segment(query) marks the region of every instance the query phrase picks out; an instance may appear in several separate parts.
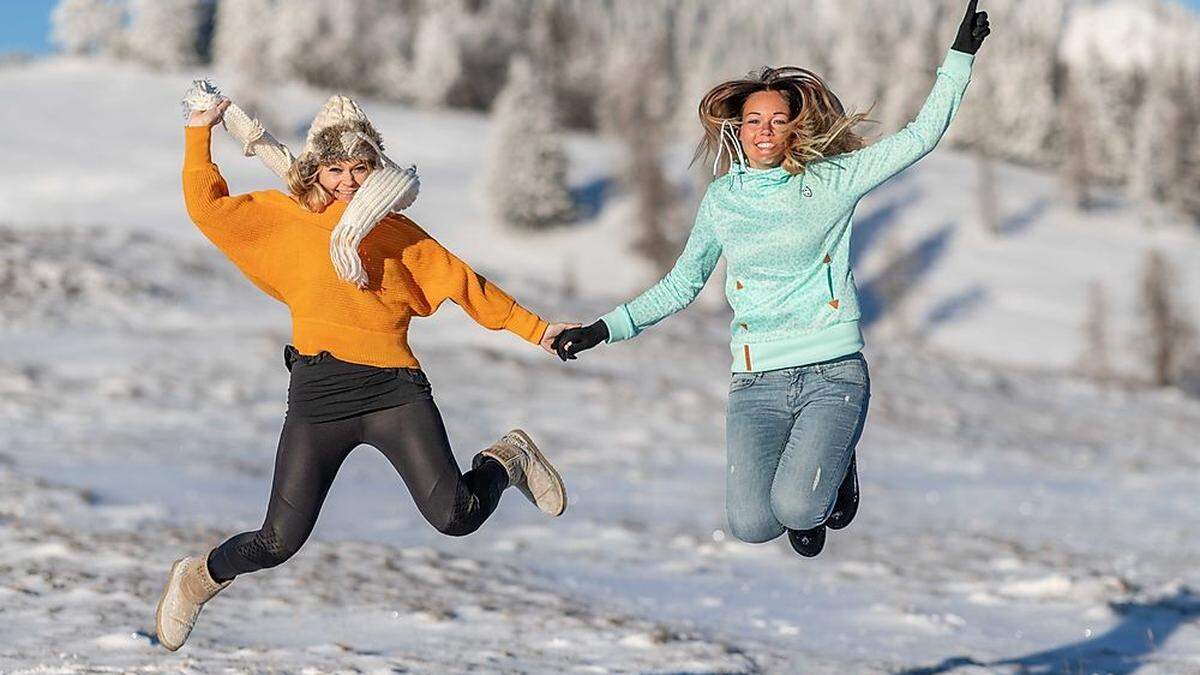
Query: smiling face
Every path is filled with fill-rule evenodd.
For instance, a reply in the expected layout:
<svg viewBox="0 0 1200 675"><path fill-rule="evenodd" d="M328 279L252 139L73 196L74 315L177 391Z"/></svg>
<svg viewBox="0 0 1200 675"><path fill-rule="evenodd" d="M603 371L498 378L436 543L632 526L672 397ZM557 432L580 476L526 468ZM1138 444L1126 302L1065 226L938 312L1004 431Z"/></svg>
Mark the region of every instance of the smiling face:
<svg viewBox="0 0 1200 675"><path fill-rule="evenodd" d="M320 185L332 194L337 201L348 202L373 169L368 162L361 160L347 160L319 167L317 178Z"/></svg>
<svg viewBox="0 0 1200 675"><path fill-rule="evenodd" d="M750 166L756 169L767 169L779 166L784 160L787 122L790 118L789 106L783 95L776 91L760 91L749 96L743 105L739 139Z"/></svg>

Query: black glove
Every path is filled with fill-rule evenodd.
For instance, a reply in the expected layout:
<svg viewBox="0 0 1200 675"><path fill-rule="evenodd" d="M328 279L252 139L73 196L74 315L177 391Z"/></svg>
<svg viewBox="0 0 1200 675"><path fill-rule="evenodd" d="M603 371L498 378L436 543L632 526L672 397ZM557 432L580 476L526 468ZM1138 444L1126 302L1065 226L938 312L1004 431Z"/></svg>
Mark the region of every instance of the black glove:
<svg viewBox="0 0 1200 675"><path fill-rule="evenodd" d="M990 33L990 26L986 12L976 12L978 0L970 0L964 19L960 26L952 48L957 51L969 54L976 54L984 40Z"/></svg>
<svg viewBox="0 0 1200 675"><path fill-rule="evenodd" d="M552 343L552 347L558 355L564 362L570 359L577 359L576 354L587 349L594 347L609 338L608 326L602 321L598 320L594 323L585 327L568 329L559 334Z"/></svg>

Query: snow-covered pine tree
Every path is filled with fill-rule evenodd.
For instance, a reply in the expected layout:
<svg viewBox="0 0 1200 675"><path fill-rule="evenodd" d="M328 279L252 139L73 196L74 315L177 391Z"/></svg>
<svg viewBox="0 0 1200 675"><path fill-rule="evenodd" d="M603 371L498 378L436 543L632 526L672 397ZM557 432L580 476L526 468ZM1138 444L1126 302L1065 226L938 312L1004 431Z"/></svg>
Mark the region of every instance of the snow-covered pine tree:
<svg viewBox="0 0 1200 675"><path fill-rule="evenodd" d="M494 103L491 156L489 171L489 192L494 211L503 222L514 227L528 229L542 229L568 222L573 216L574 207L566 182L567 159L551 95L546 85L533 69L527 57L517 56L510 63L507 83Z"/></svg>
<svg viewBox="0 0 1200 675"><path fill-rule="evenodd" d="M106 52L120 33L124 19L125 3L111 0L60 0L51 14L52 30L52 41L68 54L92 54Z"/></svg>
<svg viewBox="0 0 1200 675"><path fill-rule="evenodd" d="M416 31L414 42L414 51L408 85L410 98L423 105L434 107L452 105L456 91L467 76L463 60L462 36L461 30L466 21L466 14L460 3L449 2L424 14Z"/></svg>
<svg viewBox="0 0 1200 675"><path fill-rule="evenodd" d="M210 0L132 0L131 9L132 19L126 33L126 46L133 58L153 67L167 69L176 69L200 63L207 49L205 42L211 27L213 4Z"/></svg>

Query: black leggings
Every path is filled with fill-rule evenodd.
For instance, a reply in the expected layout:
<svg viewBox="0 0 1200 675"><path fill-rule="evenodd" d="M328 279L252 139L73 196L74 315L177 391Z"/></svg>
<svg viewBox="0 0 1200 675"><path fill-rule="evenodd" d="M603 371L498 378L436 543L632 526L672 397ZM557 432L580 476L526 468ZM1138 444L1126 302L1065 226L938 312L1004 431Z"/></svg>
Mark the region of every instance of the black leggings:
<svg viewBox="0 0 1200 675"><path fill-rule="evenodd" d="M486 460L464 475L454 459L440 413L431 399L423 399L399 406L331 422L314 423L285 420L277 452L272 490L265 521L260 530L235 535L208 554L209 573L219 581L283 563L300 549L315 525L321 505L343 461L356 446L366 443L380 450L403 478L422 515L440 532L458 537L475 531L494 510L507 483L506 471L498 462Z"/></svg>

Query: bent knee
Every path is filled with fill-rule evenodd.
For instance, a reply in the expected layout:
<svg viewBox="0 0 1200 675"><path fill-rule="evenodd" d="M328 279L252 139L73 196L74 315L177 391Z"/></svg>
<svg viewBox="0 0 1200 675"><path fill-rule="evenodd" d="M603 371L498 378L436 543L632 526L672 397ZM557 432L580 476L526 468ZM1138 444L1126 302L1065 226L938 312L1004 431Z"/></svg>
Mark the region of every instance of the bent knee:
<svg viewBox="0 0 1200 675"><path fill-rule="evenodd" d="M809 496L793 492L789 494L777 495L772 495L771 504L775 516L781 524L790 529L797 530L813 529L823 524L827 520L832 504L822 499L816 499Z"/></svg>
<svg viewBox="0 0 1200 675"><path fill-rule="evenodd" d="M727 516L730 532L737 539L746 543L763 543L773 540L782 534L784 530L783 525L770 514L753 514L737 513L730 511Z"/></svg>
<svg viewBox="0 0 1200 675"><path fill-rule="evenodd" d="M297 553L303 544L304 540L291 540L281 537L272 530L261 530L246 546L246 550L242 551L243 556L264 568L271 568L283 564Z"/></svg>
<svg viewBox="0 0 1200 675"><path fill-rule="evenodd" d="M468 535L479 529L483 521L478 519L465 518L453 513L426 515L428 522L440 533L447 536L460 537Z"/></svg>

